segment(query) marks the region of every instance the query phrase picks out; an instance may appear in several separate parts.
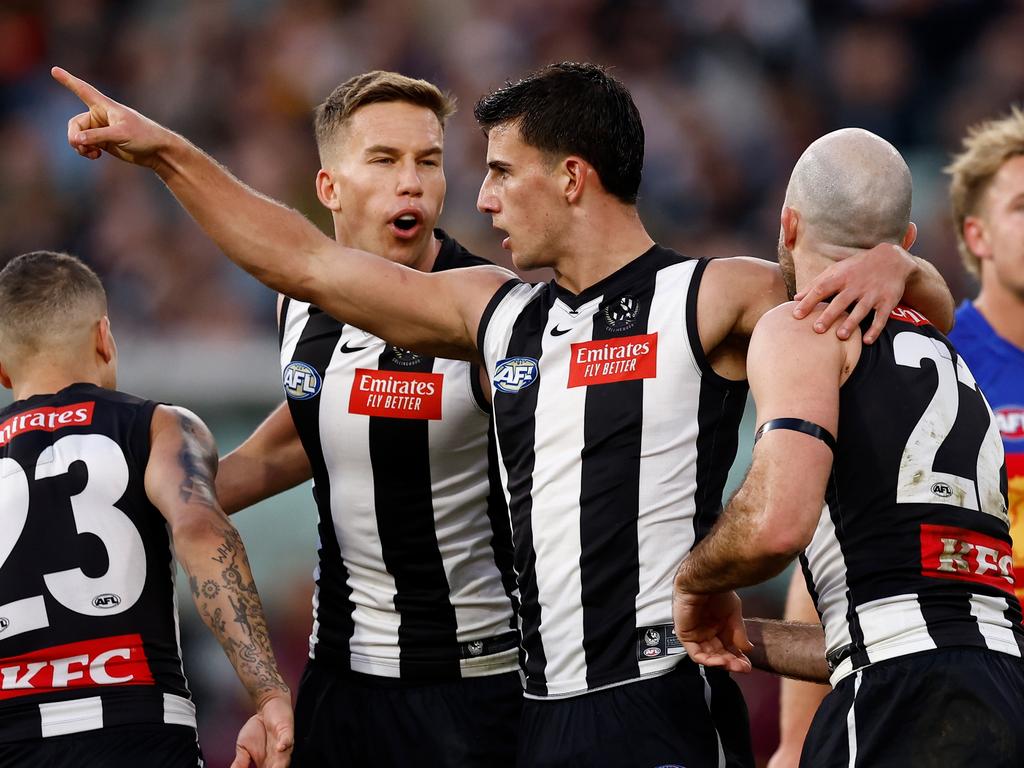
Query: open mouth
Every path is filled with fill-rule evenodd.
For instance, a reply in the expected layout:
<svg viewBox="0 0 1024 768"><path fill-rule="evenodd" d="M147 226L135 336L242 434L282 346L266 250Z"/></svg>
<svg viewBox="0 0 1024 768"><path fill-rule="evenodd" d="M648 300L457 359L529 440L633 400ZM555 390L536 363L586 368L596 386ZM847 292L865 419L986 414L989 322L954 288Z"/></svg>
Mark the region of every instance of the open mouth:
<svg viewBox="0 0 1024 768"><path fill-rule="evenodd" d="M393 222L395 227L401 231L408 232L414 229L418 225L419 221L415 215L411 214L403 214L395 219Z"/></svg>

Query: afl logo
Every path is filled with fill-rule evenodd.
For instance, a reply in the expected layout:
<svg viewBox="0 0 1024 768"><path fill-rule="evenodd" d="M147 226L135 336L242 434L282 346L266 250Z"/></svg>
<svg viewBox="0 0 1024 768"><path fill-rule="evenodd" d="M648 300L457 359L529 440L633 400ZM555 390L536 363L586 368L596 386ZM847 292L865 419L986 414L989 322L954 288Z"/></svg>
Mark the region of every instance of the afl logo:
<svg viewBox="0 0 1024 768"><path fill-rule="evenodd" d="M107 609L117 607L121 602L121 598L115 594L110 593L106 593L94 597L91 604L96 608Z"/></svg>
<svg viewBox="0 0 1024 768"><path fill-rule="evenodd" d="M406 349L392 346L392 354L394 363L401 366L410 367L418 364L422 361L422 357L416 353Z"/></svg>
<svg viewBox="0 0 1024 768"><path fill-rule="evenodd" d="M946 483L939 482L931 485L931 491L933 494L942 498L950 498L953 494L953 489Z"/></svg>
<svg viewBox="0 0 1024 768"><path fill-rule="evenodd" d="M528 387L535 382L539 374L537 359L526 357L512 357L498 361L492 381L496 389L505 393L515 394Z"/></svg>
<svg viewBox="0 0 1024 768"><path fill-rule="evenodd" d="M10 621L5 617L0 617L0 633L6 630L10 625Z"/></svg>
<svg viewBox="0 0 1024 768"><path fill-rule="evenodd" d="M1004 440L1020 440L1024 439L1024 407L1016 405L1008 405L996 409L995 413L997 425Z"/></svg>
<svg viewBox="0 0 1024 768"><path fill-rule="evenodd" d="M304 400L314 397L319 393L321 386L321 377L311 365L298 361L292 361L285 369L283 373L283 386L286 394L290 399Z"/></svg>
<svg viewBox="0 0 1024 768"><path fill-rule="evenodd" d="M607 328L614 331L623 331L632 328L635 324L640 309L639 302L632 296L622 296L606 306L603 312Z"/></svg>
<svg viewBox="0 0 1024 768"><path fill-rule="evenodd" d="M648 647L643 650L643 655L648 658L656 658L662 654L661 647Z"/></svg>

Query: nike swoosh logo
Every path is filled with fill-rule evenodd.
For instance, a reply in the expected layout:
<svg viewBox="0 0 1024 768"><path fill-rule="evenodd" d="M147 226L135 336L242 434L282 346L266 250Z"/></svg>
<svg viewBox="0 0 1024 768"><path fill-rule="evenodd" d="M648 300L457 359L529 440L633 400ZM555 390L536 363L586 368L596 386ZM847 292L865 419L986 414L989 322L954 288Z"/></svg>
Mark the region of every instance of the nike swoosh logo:
<svg viewBox="0 0 1024 768"><path fill-rule="evenodd" d="M369 347L350 347L347 342L344 342L340 348L341 352L346 354L355 352L362 351Z"/></svg>
<svg viewBox="0 0 1024 768"><path fill-rule="evenodd" d="M562 330L556 326L549 332L553 336L560 336L567 333L572 329L568 329Z"/></svg>

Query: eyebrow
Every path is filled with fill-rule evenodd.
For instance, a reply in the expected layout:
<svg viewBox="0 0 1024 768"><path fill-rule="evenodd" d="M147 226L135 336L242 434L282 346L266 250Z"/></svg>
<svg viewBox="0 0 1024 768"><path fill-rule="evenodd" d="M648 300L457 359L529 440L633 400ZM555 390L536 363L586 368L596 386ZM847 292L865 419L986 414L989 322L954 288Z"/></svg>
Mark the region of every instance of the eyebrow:
<svg viewBox="0 0 1024 768"><path fill-rule="evenodd" d="M384 154L394 156L402 154L402 151L397 148L381 144L377 144L369 147L365 150L365 154ZM439 145L434 145L420 150L416 153L416 157L426 157L432 155L444 153L442 149Z"/></svg>
<svg viewBox="0 0 1024 768"><path fill-rule="evenodd" d="M511 166L507 163L502 161L496 160L492 160L487 163L488 168L497 171L506 171L510 170Z"/></svg>

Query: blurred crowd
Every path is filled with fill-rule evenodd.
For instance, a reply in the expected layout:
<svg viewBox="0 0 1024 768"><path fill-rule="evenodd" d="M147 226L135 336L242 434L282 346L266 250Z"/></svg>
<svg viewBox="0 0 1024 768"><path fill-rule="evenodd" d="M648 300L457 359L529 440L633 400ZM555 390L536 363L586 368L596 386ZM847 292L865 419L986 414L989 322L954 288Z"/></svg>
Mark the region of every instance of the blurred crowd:
<svg viewBox="0 0 1024 768"><path fill-rule="evenodd" d="M689 254L774 256L782 187L794 160L810 140L835 127L858 125L878 132L904 151L915 173L920 253L938 262L958 298L972 291L956 259L941 168L967 123L1000 112L1024 93L1024 3L993 0L518 0L504 3L458 0L8 0L0 8L0 260L35 247L64 248L81 255L100 271L111 294L114 323L145 333L233 338L272 328L272 296L221 258L154 179L112 163L83 161L64 146L65 120L78 110L77 102L48 79L48 66L58 63L189 137L258 189L289 203L326 226L312 183L318 165L310 124L311 109L341 80L370 68L388 68L433 80L459 97L462 108L448 129L446 163L450 197L442 223L482 254L501 259L497 236L474 206L483 171L484 143L470 115L475 98L509 78L554 60L576 59L606 62L633 91L647 127L647 154L640 208L658 240Z"/></svg>
<svg viewBox="0 0 1024 768"><path fill-rule="evenodd" d="M967 125L1024 99L1024 3L1007 0L517 0L501 3L465 0L6 0L0 6L0 262L29 249L65 249L83 257L101 273L109 292L114 326L154 337L245 338L272 334L274 297L221 256L154 178L116 162L86 162L65 146L66 120L80 109L77 100L50 80L48 67L57 63L193 140L255 188L300 209L327 230L312 184L319 165L311 128L311 111L339 82L361 71L382 67L429 79L457 96L462 107L447 129L445 162L449 193L442 224L480 254L506 263L488 219L475 211L476 192L484 172L485 142L471 117L475 99L506 80L555 60L590 60L610 65L632 91L645 121L647 143L640 209L656 239L689 255L751 255L774 259L784 183L796 158L813 138L841 126L863 126L892 141L909 160L915 179L916 253L937 262L958 300L975 291L957 258L942 169ZM247 704L231 691L230 668L204 670L204 646L212 640L189 622L185 640L203 718L203 740L213 766L228 750ZM304 576L275 636L279 656L292 682L300 675L308 626L309 582ZM769 754L775 734L774 683L757 682L747 687L760 754ZM779 607L754 600L749 613L767 613Z"/></svg>

